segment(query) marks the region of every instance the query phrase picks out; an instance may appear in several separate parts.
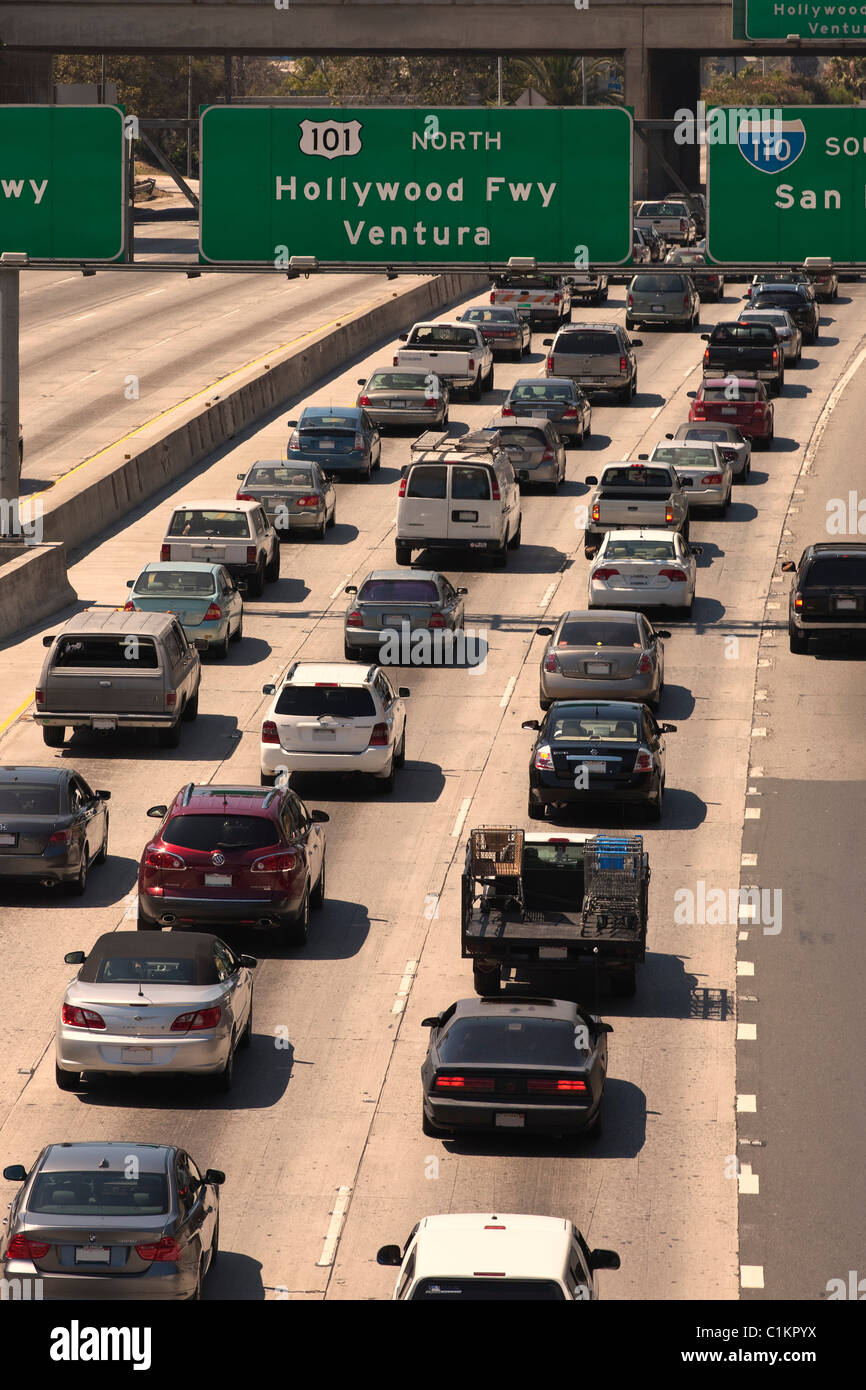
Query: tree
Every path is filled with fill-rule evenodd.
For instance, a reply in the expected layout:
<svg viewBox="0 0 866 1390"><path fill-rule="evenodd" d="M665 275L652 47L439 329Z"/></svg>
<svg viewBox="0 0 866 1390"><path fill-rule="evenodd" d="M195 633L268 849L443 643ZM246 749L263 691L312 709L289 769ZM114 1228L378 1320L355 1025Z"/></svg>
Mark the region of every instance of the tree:
<svg viewBox="0 0 866 1390"><path fill-rule="evenodd" d="M531 57L512 60L512 67L526 79L524 84L532 87L552 106L582 105L585 91L588 104L618 105L624 103L623 91L615 92L607 90L607 76L618 76L621 87L623 83L622 64L617 59L589 58L582 60L580 56L569 54L552 57Z"/></svg>
<svg viewBox="0 0 866 1390"><path fill-rule="evenodd" d="M866 99L866 58L847 56L845 57L834 57L829 60L825 72L825 81L831 89L840 88L854 100Z"/></svg>
<svg viewBox="0 0 866 1390"><path fill-rule="evenodd" d="M701 95L707 106L729 106L774 109L791 105L834 104L833 91L822 80L784 71L772 71L764 73L755 68L749 68L739 73L717 72ZM843 97L843 101L852 99Z"/></svg>

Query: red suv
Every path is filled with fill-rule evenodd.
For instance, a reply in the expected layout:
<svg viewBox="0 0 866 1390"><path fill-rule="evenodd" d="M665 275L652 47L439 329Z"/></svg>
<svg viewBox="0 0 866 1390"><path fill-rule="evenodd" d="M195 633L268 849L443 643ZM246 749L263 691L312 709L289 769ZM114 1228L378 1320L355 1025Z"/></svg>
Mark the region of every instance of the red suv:
<svg viewBox="0 0 866 1390"><path fill-rule="evenodd" d="M180 790L170 806L151 806L146 815L162 820L159 830L143 851L138 872L138 929L143 930L228 923L274 930L285 944L303 945L307 939L310 906L322 906L325 893L325 834L320 825L330 819L322 810L309 811L290 788L227 787L189 784Z"/></svg>
<svg viewBox="0 0 866 1390"><path fill-rule="evenodd" d="M774 435L774 408L763 381L753 378L716 378L706 377L697 392L687 392L693 401L689 413L689 422L709 421L732 425L738 428L743 436L754 441L766 450L770 449Z"/></svg>

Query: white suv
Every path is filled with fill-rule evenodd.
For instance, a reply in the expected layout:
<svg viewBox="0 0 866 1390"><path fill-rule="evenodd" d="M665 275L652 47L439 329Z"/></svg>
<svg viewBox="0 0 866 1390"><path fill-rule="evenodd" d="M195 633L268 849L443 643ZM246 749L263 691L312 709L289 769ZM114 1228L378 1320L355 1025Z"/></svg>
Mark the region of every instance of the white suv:
<svg viewBox="0 0 866 1390"><path fill-rule="evenodd" d="M361 772L373 776L378 790L386 794L394 788L395 769L405 763L406 712L404 702L411 692L402 686L395 690L386 672L375 664L360 669L355 663L297 662L291 664L282 685L263 685L263 693L274 697L262 723L260 753L262 785L273 785L279 772Z"/></svg>
<svg viewBox="0 0 866 1390"><path fill-rule="evenodd" d="M260 597L266 582L277 582L280 577L280 541L259 501L196 499L175 504L161 548L160 561L196 561L224 565L235 580L247 581L249 596Z"/></svg>

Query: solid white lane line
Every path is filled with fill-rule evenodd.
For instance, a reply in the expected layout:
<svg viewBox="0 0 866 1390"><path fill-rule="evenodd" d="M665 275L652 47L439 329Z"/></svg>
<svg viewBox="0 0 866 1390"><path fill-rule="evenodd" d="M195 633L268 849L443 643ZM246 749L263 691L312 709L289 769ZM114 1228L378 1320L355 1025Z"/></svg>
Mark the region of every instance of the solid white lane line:
<svg viewBox="0 0 866 1390"><path fill-rule="evenodd" d="M350 1186L341 1186L338 1190L337 1200L331 1214L331 1218L320 1258L317 1262L317 1266L322 1267L330 1266L333 1262L345 1212L352 1189Z"/></svg>
<svg viewBox="0 0 866 1390"><path fill-rule="evenodd" d="M516 684L517 679L516 675L512 675L509 679L502 697L500 700L500 708L505 708L508 704Z"/></svg>
<svg viewBox="0 0 866 1390"><path fill-rule="evenodd" d="M462 803L461 808L451 832L452 838L459 838L471 804L471 798L466 798Z"/></svg>
<svg viewBox="0 0 866 1390"><path fill-rule="evenodd" d="M392 1009L392 1013L397 1014L403 1011L418 964L418 960L411 960L406 963L405 972L400 982Z"/></svg>
<svg viewBox="0 0 866 1390"><path fill-rule="evenodd" d="M73 320L77 322L85 320L96 315L96 311L91 311L78 316Z"/></svg>
<svg viewBox="0 0 866 1390"><path fill-rule="evenodd" d="M545 610L555 591L557 586L557 581L554 580L548 587L538 605L539 610Z"/></svg>
<svg viewBox="0 0 866 1390"><path fill-rule="evenodd" d="M346 576L344 580L341 581L330 596L330 601L334 601L343 591L344 593L345 585L348 583L350 576Z"/></svg>

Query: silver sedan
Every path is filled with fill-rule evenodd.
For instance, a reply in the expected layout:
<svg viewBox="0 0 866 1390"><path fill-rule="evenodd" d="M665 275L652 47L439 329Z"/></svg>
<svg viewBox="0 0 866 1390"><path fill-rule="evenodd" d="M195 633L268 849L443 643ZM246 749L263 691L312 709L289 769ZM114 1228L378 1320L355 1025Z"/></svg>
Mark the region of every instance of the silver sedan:
<svg viewBox="0 0 866 1390"><path fill-rule="evenodd" d="M295 463L278 460L255 462L246 474L236 475L241 484L236 499L260 501L269 520L279 534L310 531L321 540L325 538L326 530L336 524L336 490L332 480L325 475L319 465L310 461Z"/></svg>
<svg viewBox="0 0 866 1390"><path fill-rule="evenodd" d="M787 310L759 309L740 312L738 321L743 324L754 323L768 323L776 329L777 336L782 344L785 362L797 367L800 363L802 352L802 331Z"/></svg>
<svg viewBox="0 0 866 1390"><path fill-rule="evenodd" d="M81 967L65 991L56 1038L56 1082L61 1090L77 1089L83 1072L125 1075L180 1074L210 1077L225 1091L232 1085L235 1048L248 1046L252 1033L252 971L257 963L254 957L235 954L222 940L209 934L146 932L111 932L100 937L88 955L79 950L65 955L65 963Z"/></svg>
<svg viewBox="0 0 866 1390"><path fill-rule="evenodd" d="M725 458L717 444L681 441L657 444L650 458L651 462L665 462L674 468L684 489L689 511L692 515L712 511L718 516L725 517L731 498L733 476L730 462ZM646 460L648 456L640 453L639 459Z"/></svg>
<svg viewBox="0 0 866 1390"><path fill-rule="evenodd" d="M546 483L553 493L566 478L565 446L557 428L547 418L516 414L508 417L495 415L483 429L499 433L502 445L511 459L518 482L531 484Z"/></svg>
<svg viewBox="0 0 866 1390"><path fill-rule="evenodd" d="M368 378L358 379L358 384L362 389L357 398L356 404L364 409L368 416L379 429L389 426L397 428L447 429L449 421L449 392L447 384L434 373L401 369L377 368Z"/></svg>
<svg viewBox="0 0 866 1390"><path fill-rule="evenodd" d="M675 433L666 433L666 439L700 442L716 443L724 456L731 465L734 483L745 483L749 476L751 464L751 440L744 437L736 426L715 422L687 422L680 424Z"/></svg>
<svg viewBox="0 0 866 1390"><path fill-rule="evenodd" d="M391 634L396 634L394 640L400 640L404 631L408 640L419 629L432 634L457 631L463 627L465 587L455 588L443 574L430 570L414 570L408 575L403 571L380 570L369 573L360 586L348 585L344 591L352 597L345 616L344 635L344 655L347 660L378 661L380 644Z"/></svg>
<svg viewBox="0 0 866 1390"><path fill-rule="evenodd" d="M598 613L587 610L573 610L563 615L554 628L540 626L536 632L549 638L540 665L539 698L542 709L548 709L555 699L636 699L656 707L664 685L664 650L662 638L671 637L669 632L655 629L643 613L632 611Z"/></svg>

